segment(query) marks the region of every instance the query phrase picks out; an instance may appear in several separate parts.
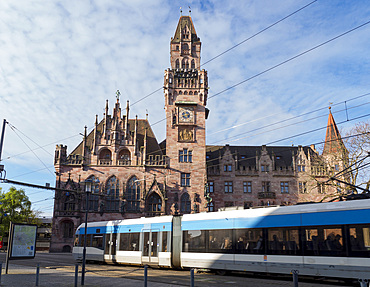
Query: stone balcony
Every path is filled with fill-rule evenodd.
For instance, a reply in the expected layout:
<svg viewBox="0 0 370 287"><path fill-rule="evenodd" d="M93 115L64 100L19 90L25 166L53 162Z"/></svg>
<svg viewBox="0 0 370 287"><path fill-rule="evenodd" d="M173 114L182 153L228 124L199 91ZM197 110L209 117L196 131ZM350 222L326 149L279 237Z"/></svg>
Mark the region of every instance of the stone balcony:
<svg viewBox="0 0 370 287"><path fill-rule="evenodd" d="M276 193L274 192L258 192L258 199L275 199L276 197Z"/></svg>
<svg viewBox="0 0 370 287"><path fill-rule="evenodd" d="M98 163L99 165L103 165L107 166L112 165L112 161L109 159L99 159Z"/></svg>
<svg viewBox="0 0 370 287"><path fill-rule="evenodd" d="M129 159L118 159L117 162L118 165L123 166L130 166L131 164L131 160Z"/></svg>

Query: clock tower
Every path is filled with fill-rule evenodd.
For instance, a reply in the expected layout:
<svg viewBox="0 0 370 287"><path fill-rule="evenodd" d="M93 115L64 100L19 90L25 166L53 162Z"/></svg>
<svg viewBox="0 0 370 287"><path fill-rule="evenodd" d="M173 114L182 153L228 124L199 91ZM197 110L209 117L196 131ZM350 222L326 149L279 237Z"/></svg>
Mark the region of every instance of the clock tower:
<svg viewBox="0 0 370 287"><path fill-rule="evenodd" d="M190 16L181 16L174 36L171 40L170 47L170 55L171 67L165 71L164 80L164 88L166 119L166 154L169 159L168 175L166 180L168 196L167 212L194 213L206 210L206 202L204 196L204 189L206 181L206 161L205 122L208 112L206 108L208 89L207 71L200 69L201 42L196 33L192 20Z"/></svg>

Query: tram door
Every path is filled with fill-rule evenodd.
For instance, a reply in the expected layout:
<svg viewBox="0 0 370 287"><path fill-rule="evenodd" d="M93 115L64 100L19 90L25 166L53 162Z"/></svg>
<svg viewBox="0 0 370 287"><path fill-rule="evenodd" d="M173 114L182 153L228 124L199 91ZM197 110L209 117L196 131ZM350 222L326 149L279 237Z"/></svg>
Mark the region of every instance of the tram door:
<svg viewBox="0 0 370 287"><path fill-rule="evenodd" d="M159 234L159 230L143 230L143 243L142 262L145 263L158 264Z"/></svg>
<svg viewBox="0 0 370 287"><path fill-rule="evenodd" d="M116 262L116 254L117 238L117 234L115 233L106 234L105 243L104 257L105 261L110 262Z"/></svg>

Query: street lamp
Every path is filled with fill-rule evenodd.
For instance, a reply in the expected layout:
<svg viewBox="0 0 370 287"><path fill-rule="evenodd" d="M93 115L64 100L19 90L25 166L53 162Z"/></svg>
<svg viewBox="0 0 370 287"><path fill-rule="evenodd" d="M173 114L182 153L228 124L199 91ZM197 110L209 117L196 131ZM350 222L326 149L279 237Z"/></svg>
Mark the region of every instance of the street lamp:
<svg viewBox="0 0 370 287"><path fill-rule="evenodd" d="M92 179L86 179L84 183L85 183L86 204L85 211L85 222L84 237L83 256L82 268L81 285L84 285L85 277L85 270L86 258L86 254L87 234L87 228L89 204L89 194L91 193L92 187Z"/></svg>

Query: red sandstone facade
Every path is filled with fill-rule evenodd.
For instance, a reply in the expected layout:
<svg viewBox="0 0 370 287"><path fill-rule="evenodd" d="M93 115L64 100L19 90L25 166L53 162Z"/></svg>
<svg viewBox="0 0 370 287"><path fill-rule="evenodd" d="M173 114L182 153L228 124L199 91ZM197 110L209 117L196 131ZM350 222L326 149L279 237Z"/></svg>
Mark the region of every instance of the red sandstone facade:
<svg viewBox="0 0 370 287"><path fill-rule="evenodd" d="M86 127L83 141L67 156L67 146L58 145L55 152L56 186L53 226L52 239L50 248L52 252L71 251L75 229L83 222L86 209L84 186L86 179L94 184L88 206L89 212L88 221L118 220L128 218L179 213L191 213L211 211L230 206L240 206L244 208L277 204L293 204L304 201L318 201L338 192L339 187L323 184L336 169L342 168L342 161L333 155L333 146L335 142L343 144L331 114L329 116L327 135L331 139L320 156L313 147L294 147L206 146L205 131L205 121L209 112L207 108L208 84L207 72L200 69L201 42L196 33L191 17L182 15L170 44L171 56L171 67L164 72L164 91L166 122L166 139L159 144L152 131L147 119L129 118L129 102L123 115L118 92L116 102L111 116L107 100L104 116L100 121L96 115L95 127L91 133L87 134ZM206 186L212 201L208 202L205 197ZM334 154L339 152L337 143Z"/></svg>

